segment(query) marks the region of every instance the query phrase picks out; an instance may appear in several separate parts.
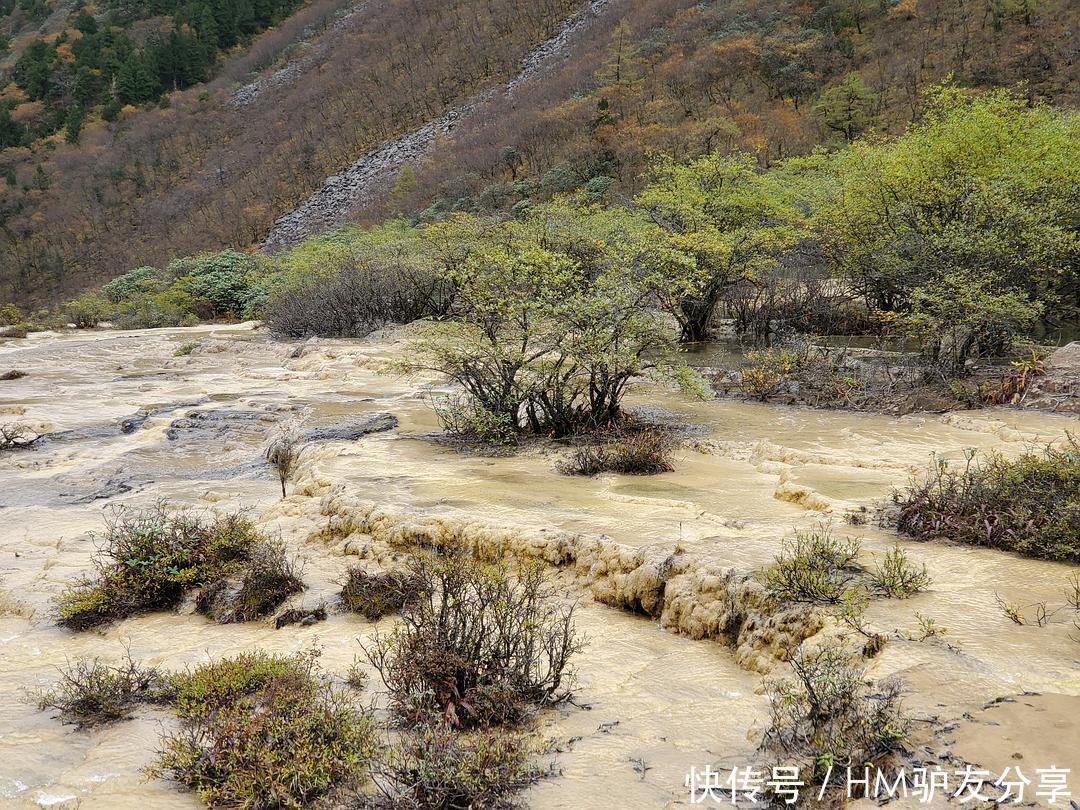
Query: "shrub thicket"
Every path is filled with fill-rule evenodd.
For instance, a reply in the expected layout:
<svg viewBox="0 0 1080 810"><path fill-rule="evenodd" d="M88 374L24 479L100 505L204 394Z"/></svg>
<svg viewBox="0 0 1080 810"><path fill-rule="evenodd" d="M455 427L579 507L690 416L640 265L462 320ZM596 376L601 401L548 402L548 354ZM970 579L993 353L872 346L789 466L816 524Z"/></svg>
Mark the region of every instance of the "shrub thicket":
<svg viewBox="0 0 1080 810"><path fill-rule="evenodd" d="M174 679L176 708L182 727L164 738L159 756L148 772L153 776L170 778L194 790L207 805L255 808L299 808L336 789L353 787L364 780L371 760L378 749L374 721L347 690L335 687L317 668L315 651L288 657L248 654L206 665Z"/></svg>
<svg viewBox="0 0 1080 810"><path fill-rule="evenodd" d="M659 428L643 427L642 428L620 429L585 438L572 452L569 457L559 463L558 468L563 474L592 476L605 472L613 472L637 475L651 475L674 470L675 441L669 433Z"/></svg>
<svg viewBox="0 0 1080 810"><path fill-rule="evenodd" d="M1080 444L1071 438L1064 449L1047 448L1041 453L1027 453L1011 460L995 452L978 461L971 455L963 469L955 468L944 460L937 461L924 479L914 481L902 492L895 494L897 530L922 540L937 538L1000 549L1052 560L1080 562Z"/></svg>
<svg viewBox="0 0 1080 810"><path fill-rule="evenodd" d="M238 514L207 518L183 511L170 510L163 502L142 511L123 511L109 521L94 563L95 573L70 585L58 598L59 623L77 630L139 613L176 607L188 590L202 586L218 596L230 581L238 583L236 596L232 603L236 620L246 620L264 614L302 586L280 545L265 539L246 518ZM200 602L208 605L215 599L202 598Z"/></svg>
<svg viewBox="0 0 1080 810"><path fill-rule="evenodd" d="M414 561L412 569L420 584L420 598L403 607L401 625L388 635L379 635L365 651L389 691L390 706L398 719L409 726L442 718L455 727L475 727L517 721L539 707L569 696L573 679L571 659L583 646L574 626L574 606L552 588L538 562L510 567L506 562L484 563L460 553L443 558Z"/></svg>
<svg viewBox="0 0 1080 810"><path fill-rule="evenodd" d="M389 614L398 612L408 604L420 597L423 582L412 570L394 571L382 573L372 573L359 566L353 566L348 569L345 583L341 592L341 601L347 609L355 613L360 613L372 621Z"/></svg>

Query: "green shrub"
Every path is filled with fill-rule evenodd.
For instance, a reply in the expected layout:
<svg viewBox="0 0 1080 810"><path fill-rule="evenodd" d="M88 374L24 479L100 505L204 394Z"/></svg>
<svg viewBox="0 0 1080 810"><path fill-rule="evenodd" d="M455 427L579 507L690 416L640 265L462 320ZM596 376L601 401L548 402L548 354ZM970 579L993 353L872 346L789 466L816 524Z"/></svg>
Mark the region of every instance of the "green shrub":
<svg viewBox="0 0 1080 810"><path fill-rule="evenodd" d="M38 698L39 710L59 709L61 721L84 727L92 726L127 718L137 704L162 702L169 697L168 683L156 669L140 667L128 656L123 663L117 666L106 665L95 658L92 662L80 662L61 671L61 680Z"/></svg>
<svg viewBox="0 0 1080 810"><path fill-rule="evenodd" d="M893 549L885 553L882 563L870 572L873 583L878 590L888 596L896 598L906 598L927 589L932 582L925 564L919 567L910 562L905 551L897 544Z"/></svg>
<svg viewBox="0 0 1080 810"><path fill-rule="evenodd" d="M167 274L153 267L145 266L134 269L116 278L102 286L101 295L109 302L117 304L139 298L151 297L162 292L168 287L169 281Z"/></svg>
<svg viewBox="0 0 1080 810"><path fill-rule="evenodd" d="M749 352L746 356L749 365L739 371L739 387L746 395L764 402L776 395L791 378L798 366L798 359L795 353L785 349L770 349Z"/></svg>
<svg viewBox="0 0 1080 810"><path fill-rule="evenodd" d="M63 308L65 316L78 328L93 328L109 318L111 310L106 300L93 293L87 293L67 303Z"/></svg>
<svg viewBox="0 0 1080 810"><path fill-rule="evenodd" d="M169 271L177 276L177 286L193 298L208 305L209 311L206 316L232 318L249 317L256 311L266 297L266 290L259 278L258 264L253 256L229 248L218 253L175 260L169 266Z"/></svg>
<svg viewBox="0 0 1080 810"><path fill-rule="evenodd" d="M310 663L306 658L278 656L258 650L200 665L192 670L171 675L169 679L174 707L182 717L207 716L243 698L251 696L264 689L276 678L299 671L306 672Z"/></svg>
<svg viewBox="0 0 1080 810"><path fill-rule="evenodd" d="M507 807L513 794L541 778L544 773L530 764L531 757L537 752L537 747L528 735L505 729L488 729L462 733L441 722L404 733L400 741L382 756L376 782L395 807L422 810L458 810L462 808L484 808Z"/></svg>
<svg viewBox="0 0 1080 810"><path fill-rule="evenodd" d="M764 736L762 748L776 756L781 765L799 765L801 776L810 784L820 783L832 766L843 772L847 766L860 773L863 766L880 766L887 757L901 748L909 724L901 710L902 683L895 680L873 683L865 681L865 671L852 663L844 651L834 647L826 647L812 652L800 651L791 662L794 677L769 680L766 684L772 714L771 723Z"/></svg>
<svg viewBox="0 0 1080 810"><path fill-rule="evenodd" d="M251 654L206 665L178 679L177 709L182 724L180 730L165 737L156 761L147 771L152 777L169 777L193 790L206 805L260 809L302 807L334 790L355 787L364 780L370 761L378 749L374 721L346 690L336 688L317 670L314 652L287 657Z"/></svg>
<svg viewBox="0 0 1080 810"><path fill-rule="evenodd" d="M115 318L115 325L120 328L128 329L161 328L195 324L198 320L192 310L196 302L189 294L173 286L161 292L145 296L135 296L125 300L118 305Z"/></svg>
<svg viewBox="0 0 1080 810"><path fill-rule="evenodd" d="M574 450L570 457L558 465L559 472L569 475L585 475L590 476L605 472L613 472L638 475L650 475L674 470L674 441L667 432L656 428L645 427L634 429L622 429L591 439L587 439Z"/></svg>
<svg viewBox="0 0 1080 810"><path fill-rule="evenodd" d="M281 593L283 551L262 537L245 517L234 515L206 519L187 512L169 510L163 502L143 511L123 511L109 522L94 563L95 575L76 581L58 597L59 622L72 629L84 629L138 613L175 607L189 589L237 577L243 583L235 608L241 619L253 617L268 604L267 592ZM300 588L290 565L285 566L285 580L292 589Z"/></svg>
<svg viewBox="0 0 1080 810"><path fill-rule="evenodd" d="M539 563L510 566L504 562L485 564L459 553L442 559L414 561L412 570L420 583L420 598L404 606L401 625L388 635L378 635L365 651L389 691L389 704L398 719L409 726L442 718L456 727L472 727L517 721L537 708L569 696L573 678L570 660L583 646L573 626L574 605L551 588Z"/></svg>
<svg viewBox="0 0 1080 810"><path fill-rule="evenodd" d="M912 291L910 309L899 318L898 325L905 334L918 341L928 361L953 373L960 373L968 359L987 358L1012 351L1015 339L1029 331L1043 310L1042 305L1031 301L1022 291L996 289L985 275L968 270L956 270L933 279Z"/></svg>
<svg viewBox="0 0 1080 810"><path fill-rule="evenodd" d="M443 429L453 436L465 441L471 441L486 445L510 447L518 443L518 430L512 418L506 414L497 414L483 407L468 397L444 398L433 405Z"/></svg>
<svg viewBox="0 0 1080 810"><path fill-rule="evenodd" d="M955 469L945 460L938 460L923 480L915 480L902 492L894 495L898 508L895 515L896 529L917 539L941 539L1000 549L1046 559L1080 562L1080 444L1071 438L1064 449L1047 448L1041 453L1027 453L1011 460L994 453L978 461L971 454L964 469Z"/></svg>
<svg viewBox="0 0 1080 810"><path fill-rule="evenodd" d="M859 539L835 537L828 528L824 527L807 533L797 533L795 539L784 542L782 551L773 564L761 572L761 578L770 595L783 601L814 603L839 603L859 570L856 564L861 545Z"/></svg>
<svg viewBox="0 0 1080 810"><path fill-rule="evenodd" d="M421 581L410 571L399 571L375 574L367 571L362 566L353 566L348 569L346 581L341 592L341 600L345 607L352 612L359 613L372 621L389 614L398 612L409 603L420 597Z"/></svg>
<svg viewBox="0 0 1080 810"><path fill-rule="evenodd" d="M23 315L19 308L14 303L5 303L0 308L0 326L13 326L23 322Z"/></svg>

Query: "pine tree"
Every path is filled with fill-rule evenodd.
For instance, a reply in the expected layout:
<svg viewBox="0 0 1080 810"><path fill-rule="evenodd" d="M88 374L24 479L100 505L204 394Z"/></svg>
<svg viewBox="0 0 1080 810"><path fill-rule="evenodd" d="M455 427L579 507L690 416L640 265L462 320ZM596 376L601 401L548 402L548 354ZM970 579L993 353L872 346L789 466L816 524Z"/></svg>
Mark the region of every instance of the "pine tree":
<svg viewBox="0 0 1080 810"><path fill-rule="evenodd" d="M115 91L117 99L123 103L137 105L142 104L156 97L157 93L157 82L142 57L133 53L122 65L116 76Z"/></svg>
<svg viewBox="0 0 1080 810"><path fill-rule="evenodd" d="M21 145L23 138L23 130L18 123L13 120L8 107L0 107L0 149Z"/></svg>
<svg viewBox="0 0 1080 810"><path fill-rule="evenodd" d="M69 143L77 143L83 127L85 116L84 112L81 106L76 104L69 109L65 124L65 140Z"/></svg>

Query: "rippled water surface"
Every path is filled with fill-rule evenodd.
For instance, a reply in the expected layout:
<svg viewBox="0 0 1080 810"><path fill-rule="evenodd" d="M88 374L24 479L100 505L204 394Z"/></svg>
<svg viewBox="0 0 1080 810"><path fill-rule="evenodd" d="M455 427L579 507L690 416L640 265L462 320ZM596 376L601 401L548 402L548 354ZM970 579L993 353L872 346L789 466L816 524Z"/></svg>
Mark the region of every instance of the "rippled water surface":
<svg viewBox="0 0 1080 810"><path fill-rule="evenodd" d="M99 731L75 731L34 708L27 696L53 681L65 661L96 656L115 661L128 644L135 659L172 668L257 646L276 651L296 651L318 640L328 669L344 671L373 627L362 618L337 614L319 625L274 630L270 623L218 626L197 615L152 614L116 624L99 633L73 634L53 626L50 602L70 580L87 570L105 514L121 505L146 505L159 499L204 508L246 508L305 560L306 604L332 599L350 558L308 536L326 521L315 493L328 484L396 509L445 518L465 517L496 526L559 530L598 536L632 547L683 550L711 563L750 572L774 557L784 536L825 520L862 538L868 553L881 553L898 539L873 525L847 526L844 515L873 505L926 466L933 452L960 461L966 447L1015 454L1078 429L1075 418L1006 410L895 418L718 401L697 402L661 389L640 389L634 402L696 427L673 473L655 477L567 478L554 470L559 448L531 448L504 458L473 457L435 439L438 426L426 401L430 380L395 376L386 365L403 351L401 338L280 344L251 328L203 328L41 335L0 345L0 370L23 369L27 377L0 383L0 422L24 422L50 435L34 449L0 455L0 804L19 806L194 807L195 798L140 775L169 716L149 710ZM739 669L726 647L661 631L653 622L583 599L579 624L591 641L580 663L580 704L546 714L542 729L555 742L560 776L530 789L525 800L536 807L668 806L685 801L683 777L691 765L750 762L768 712L759 674ZM939 620L955 650L936 643L892 642L872 665L872 675L902 674L909 686L907 704L917 716L952 718L977 710L955 741L962 755L999 762L1024 749L1080 771L1080 642L1068 621L1037 627L1012 625L995 606L995 595L1024 604L1061 603L1071 567L977 549L900 541L934 575L933 589L910 600L876 602L869 617L880 630L913 630L917 612ZM267 440L285 424L328 425L383 412L397 417L398 428L350 441L322 441L304 449L301 493L280 502L276 484L260 460ZM1049 693L1042 704L977 714L987 700L1028 690ZM1053 741L1044 733L1046 717L1056 718ZM179 346L195 341L190 355L174 356ZM581 588L563 571L568 588Z"/></svg>

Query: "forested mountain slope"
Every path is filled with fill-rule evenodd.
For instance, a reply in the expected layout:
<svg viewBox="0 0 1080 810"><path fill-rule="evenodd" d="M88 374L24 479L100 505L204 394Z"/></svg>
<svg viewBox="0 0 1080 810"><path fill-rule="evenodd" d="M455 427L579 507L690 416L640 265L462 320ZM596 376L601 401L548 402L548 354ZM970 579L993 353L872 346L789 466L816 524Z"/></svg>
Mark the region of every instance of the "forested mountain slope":
<svg viewBox="0 0 1080 810"><path fill-rule="evenodd" d="M918 115L925 88L950 76L959 85L979 88L1023 82L1027 95L1075 107L1080 91L1080 16L1071 0L641 0L512 2L508 0L313 0L286 17L287 0L274 0L268 31L242 30L232 45L220 41L201 69L169 83L153 48L208 38L193 15L195 4L158 0L157 34L142 34L142 59L158 81L138 108L119 77L97 84L76 138L67 139L67 125L0 151L0 167L8 177L1 205L0 299L36 303L56 300L130 269L203 250L280 243L347 217L374 219L396 212L429 219L451 210L508 211L577 187L598 198L631 193L652 152L690 155L716 149L750 151L761 164L875 131L897 131ZM64 105L67 83L56 101L29 99L7 59L1 104L15 125ZM109 30L108 9L88 5L67 15L74 25ZM559 32L584 14L590 21L560 40ZM87 34L73 26L55 52ZM331 208L317 203L329 187L337 187ZM558 48L538 47L555 35ZM362 162L379 155L375 169Z"/></svg>
<svg viewBox="0 0 1080 810"><path fill-rule="evenodd" d="M9 180L3 192L3 274L0 298L21 301L49 301L138 265L163 262L174 256L229 244L247 245L262 239L274 219L320 186L324 178L373 145L418 127L495 80L511 75L530 48L547 37L578 4L572 0L543 0L520 7L510 16L503 0L371 0L343 26L329 26L307 46L312 55L301 80L282 84L241 107L232 103L234 90L263 52L279 51L304 34L296 24L267 32L220 70L216 81L169 94L167 108L124 109L115 121L87 122L76 144L56 136L2 153ZM298 15L314 16L339 3L325 2L306 6Z"/></svg>

